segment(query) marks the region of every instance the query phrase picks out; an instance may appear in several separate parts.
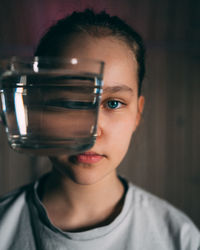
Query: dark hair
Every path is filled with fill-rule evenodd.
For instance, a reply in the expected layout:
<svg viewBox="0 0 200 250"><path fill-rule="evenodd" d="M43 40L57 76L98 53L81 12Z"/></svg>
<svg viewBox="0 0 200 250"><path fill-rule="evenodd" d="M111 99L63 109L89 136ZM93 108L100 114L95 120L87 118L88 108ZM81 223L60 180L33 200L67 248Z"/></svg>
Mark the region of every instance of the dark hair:
<svg viewBox="0 0 200 250"><path fill-rule="evenodd" d="M91 9L87 9L83 12L74 12L70 15L60 20L54 25L50 28L40 41L35 53L36 56L59 56L61 49L65 47L66 42L70 35L81 32L86 33L94 37L100 37L113 36L125 42L131 49L136 58L138 65L138 95L142 94L141 93L142 83L144 77L145 71L145 50L144 46L143 41L140 35L122 20L116 16L111 16L104 11L97 14L95 14Z"/></svg>

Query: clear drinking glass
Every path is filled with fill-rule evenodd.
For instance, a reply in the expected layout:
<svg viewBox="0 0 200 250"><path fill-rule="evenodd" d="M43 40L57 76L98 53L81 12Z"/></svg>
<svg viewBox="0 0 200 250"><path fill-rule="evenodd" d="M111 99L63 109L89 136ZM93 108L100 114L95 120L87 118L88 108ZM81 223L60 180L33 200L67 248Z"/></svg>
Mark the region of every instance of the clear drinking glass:
<svg viewBox="0 0 200 250"><path fill-rule="evenodd" d="M29 152L35 154L53 155L65 153L72 154L87 150L93 146L96 136L97 122L99 105L102 87L103 69L104 65L103 62L88 59L72 58L46 58L42 57L26 58L21 58L14 57L0 61L0 110L1 118L5 126L9 143L14 150L21 152Z"/></svg>

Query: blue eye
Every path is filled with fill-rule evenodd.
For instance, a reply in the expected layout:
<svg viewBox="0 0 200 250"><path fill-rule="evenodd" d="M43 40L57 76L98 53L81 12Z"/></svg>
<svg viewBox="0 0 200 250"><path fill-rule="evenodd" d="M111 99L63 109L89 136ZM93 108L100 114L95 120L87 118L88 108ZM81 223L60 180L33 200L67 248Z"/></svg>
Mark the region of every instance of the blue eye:
<svg viewBox="0 0 200 250"><path fill-rule="evenodd" d="M119 108L122 103L119 101L115 100L111 100L107 102L107 107L110 109L114 109Z"/></svg>

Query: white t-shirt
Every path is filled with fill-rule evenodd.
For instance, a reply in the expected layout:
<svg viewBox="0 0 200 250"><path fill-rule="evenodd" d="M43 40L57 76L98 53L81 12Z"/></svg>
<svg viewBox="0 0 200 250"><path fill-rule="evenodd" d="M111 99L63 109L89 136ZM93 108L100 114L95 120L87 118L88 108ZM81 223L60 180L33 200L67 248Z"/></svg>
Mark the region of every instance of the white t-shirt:
<svg viewBox="0 0 200 250"><path fill-rule="evenodd" d="M166 202L129 183L123 207L121 213L108 225L89 230L82 232L64 232L53 225L49 220L46 212L38 197L37 192L38 180L37 182L22 188L4 197L0 201L0 250L30 250L34 249L41 250L135 250L193 250L200 250L200 232L191 221L189 218Z"/></svg>

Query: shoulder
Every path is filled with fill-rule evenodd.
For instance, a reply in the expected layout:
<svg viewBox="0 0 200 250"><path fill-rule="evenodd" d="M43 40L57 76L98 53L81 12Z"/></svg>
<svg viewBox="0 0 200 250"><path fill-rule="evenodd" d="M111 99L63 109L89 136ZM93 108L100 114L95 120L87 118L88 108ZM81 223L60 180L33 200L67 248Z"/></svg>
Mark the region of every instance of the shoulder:
<svg viewBox="0 0 200 250"><path fill-rule="evenodd" d="M132 205L132 212L137 220L138 224L143 225L148 230L152 233L165 235L167 239L173 238L177 242L189 242L186 244L193 244L195 242L200 245L200 233L198 229L190 219L189 217L166 201L157 197L138 187L133 185L132 183L129 183L129 189L131 196L130 202ZM193 243L189 243L191 240Z"/></svg>
<svg viewBox="0 0 200 250"><path fill-rule="evenodd" d="M1 222L1 218L10 211L14 211L12 212L14 213L25 205L26 201L26 196L32 187L32 184L30 184L19 188L0 197L0 220Z"/></svg>
<svg viewBox="0 0 200 250"><path fill-rule="evenodd" d="M134 206L139 208L143 212L145 211L144 215L153 217L154 216L158 219L162 220L166 222L170 223L171 219L177 225L185 223L192 224L194 224L192 222L183 212L176 208L166 201L136 186L131 183L129 183L130 192L132 193L131 198L132 196L132 202Z"/></svg>
<svg viewBox="0 0 200 250"><path fill-rule="evenodd" d="M18 189L7 194L0 198L0 249L21 249L12 247L13 244L23 241L24 247L26 243L27 245L27 240L24 240L25 235L30 235L30 228L31 228L30 224L29 207L28 205L29 195L31 192L33 185L31 184Z"/></svg>

